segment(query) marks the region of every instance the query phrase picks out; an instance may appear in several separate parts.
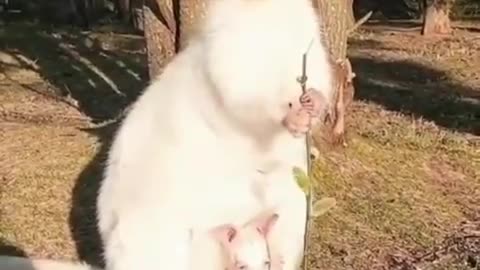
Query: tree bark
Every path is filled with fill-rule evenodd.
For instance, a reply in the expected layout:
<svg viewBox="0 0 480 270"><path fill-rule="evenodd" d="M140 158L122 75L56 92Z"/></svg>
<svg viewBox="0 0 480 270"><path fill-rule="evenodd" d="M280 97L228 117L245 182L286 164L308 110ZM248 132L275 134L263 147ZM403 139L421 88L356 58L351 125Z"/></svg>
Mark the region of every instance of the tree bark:
<svg viewBox="0 0 480 270"><path fill-rule="evenodd" d="M347 45L348 37L355 26L355 21L353 11L353 0L338 0L334 1L326 0L314 0L314 5L322 19L325 38L331 57L332 65L334 73L334 85L335 89L334 106L331 108L327 117L326 128L320 129L320 134L331 143L335 145L339 144L346 145L345 134L345 120L347 109L353 100L354 92L354 88L352 82L354 75L349 61L347 57ZM318 143L314 146L318 147Z"/></svg>
<svg viewBox="0 0 480 270"><path fill-rule="evenodd" d="M114 5L116 14L119 19L126 23L130 23L133 25L134 29L138 31L143 32L144 21L143 20L143 0L114 0Z"/></svg>
<svg viewBox="0 0 480 270"><path fill-rule="evenodd" d="M426 36L433 35L449 35L452 31L449 15L450 15L450 9L453 1L445 0L424 0L424 4L425 10L422 30L422 34Z"/></svg>
<svg viewBox="0 0 480 270"><path fill-rule="evenodd" d="M165 66L175 54L175 49L176 23L174 18L173 1L169 0L146 0L143 8L144 30L145 39L147 50L149 76L151 80L160 74Z"/></svg>
<svg viewBox="0 0 480 270"><path fill-rule="evenodd" d="M128 4L129 4L128 9L128 15L124 20L129 22L133 24L134 29L140 32L144 32L144 14L143 9L144 3L143 5L144 0L130 0Z"/></svg>
<svg viewBox="0 0 480 270"><path fill-rule="evenodd" d="M128 22L130 21L131 13L131 1L129 0L115 0L114 3L116 11L117 14L119 18L126 22Z"/></svg>
<svg viewBox="0 0 480 270"><path fill-rule="evenodd" d="M324 0L314 0L314 5L323 21L324 32L328 48L334 60L345 60L347 53L347 39L349 34L349 30L353 27L354 22L353 15L353 0L338 0L334 1Z"/></svg>
<svg viewBox="0 0 480 270"><path fill-rule="evenodd" d="M189 39L195 32L196 27L201 19L204 18L208 0L181 0L177 1L171 0L145 0L147 3L144 8L144 17L145 21L144 28L148 54L149 73L151 78L159 75L164 67L179 50L185 47Z"/></svg>
<svg viewBox="0 0 480 270"><path fill-rule="evenodd" d="M180 30L178 44L179 50L185 47L192 35L194 34L199 23L206 15L207 1L205 0L180 0L179 11Z"/></svg>

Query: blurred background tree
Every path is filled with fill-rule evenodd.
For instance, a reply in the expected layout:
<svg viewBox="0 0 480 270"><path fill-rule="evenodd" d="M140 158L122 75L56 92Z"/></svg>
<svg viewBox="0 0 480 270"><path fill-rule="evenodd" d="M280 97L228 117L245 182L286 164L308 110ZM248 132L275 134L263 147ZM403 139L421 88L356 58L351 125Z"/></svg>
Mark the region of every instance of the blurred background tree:
<svg viewBox="0 0 480 270"><path fill-rule="evenodd" d="M156 51L155 58L167 59L185 45L189 37L195 30L198 20L203 17L208 0L0 0L0 7L20 10L30 18L42 20L57 24L73 24L88 29L93 25L100 23L107 23L113 19L117 18L133 27L137 32L145 34L150 51ZM388 1L376 0L350 0L334 1L312 0L325 19L328 39L333 44L345 39L345 33L337 32L342 28L351 27L354 20L359 20L368 13L372 11L371 19L384 21L399 20L423 20L422 32L426 35L433 33L447 34L451 32L450 19L480 18L480 2L476 0L392 0ZM166 60L151 60L151 62L158 62L160 66L165 64ZM339 54L344 54L344 47L340 45ZM329 46L336 49L331 53L336 54L337 46ZM152 69L162 70L152 64ZM155 47L151 42L158 43Z"/></svg>
<svg viewBox="0 0 480 270"><path fill-rule="evenodd" d="M442 34L450 34L452 31L450 20L450 12L453 0L423 0L423 6L425 7L423 23L422 32L423 35Z"/></svg>

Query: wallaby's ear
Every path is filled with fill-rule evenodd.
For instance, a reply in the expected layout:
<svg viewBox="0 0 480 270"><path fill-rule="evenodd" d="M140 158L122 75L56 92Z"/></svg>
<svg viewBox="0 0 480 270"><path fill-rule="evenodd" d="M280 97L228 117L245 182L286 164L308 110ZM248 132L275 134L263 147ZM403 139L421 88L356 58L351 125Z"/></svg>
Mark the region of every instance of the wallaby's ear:
<svg viewBox="0 0 480 270"><path fill-rule="evenodd" d="M251 223L251 225L255 226L255 227L260 234L264 236L267 236L276 223L279 217L278 213L266 212L256 217Z"/></svg>
<svg viewBox="0 0 480 270"><path fill-rule="evenodd" d="M210 230L211 235L222 244L226 246L227 246L232 243L233 240L237 234L238 230L237 229L234 225L230 224L226 224L218 226Z"/></svg>

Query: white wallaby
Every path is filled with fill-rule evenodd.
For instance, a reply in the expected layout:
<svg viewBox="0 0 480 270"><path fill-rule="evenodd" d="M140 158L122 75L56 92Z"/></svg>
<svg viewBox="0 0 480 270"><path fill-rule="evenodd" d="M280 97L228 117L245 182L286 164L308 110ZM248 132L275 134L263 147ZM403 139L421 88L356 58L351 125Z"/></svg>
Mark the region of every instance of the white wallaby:
<svg viewBox="0 0 480 270"><path fill-rule="evenodd" d="M265 211L259 215L256 216L246 223L240 226L233 224L222 224L209 229L207 232L198 232L192 235L192 241L201 237L205 237L200 243L201 247L205 245L204 239L218 245L221 249L222 255L222 260L215 263L228 270L281 270L283 261L281 254L277 253L275 247L269 240L269 234L280 216L272 211ZM45 259L33 259L18 257L0 256L0 270L62 270L66 269L77 270L101 270L84 264L66 261L57 261ZM192 269L195 269L195 260L192 264Z"/></svg>
<svg viewBox="0 0 480 270"><path fill-rule="evenodd" d="M207 15L197 34L152 83L134 104L116 135L110 151L98 199L98 226L104 245L106 270L186 270L192 267L190 258L202 250L191 248L190 230L204 229L223 223L242 224L266 207L276 204L281 218L270 233L284 259L284 270L296 270L302 261L306 212L306 202L304 194L293 179L291 168L296 166L306 170L306 149L303 135L310 127L310 123L332 100L332 71L321 35L319 20L309 0L214 0L209 3ZM297 79L302 73L302 56L308 52L306 92L303 96ZM270 186L262 203L255 191L262 180L267 177L276 180Z"/></svg>

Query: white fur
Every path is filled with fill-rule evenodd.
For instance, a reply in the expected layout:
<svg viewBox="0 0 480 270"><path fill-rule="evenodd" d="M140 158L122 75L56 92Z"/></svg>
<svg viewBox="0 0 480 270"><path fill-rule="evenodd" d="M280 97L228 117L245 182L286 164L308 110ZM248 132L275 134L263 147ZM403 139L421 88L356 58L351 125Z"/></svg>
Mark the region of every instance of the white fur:
<svg viewBox="0 0 480 270"><path fill-rule="evenodd" d="M263 270L269 268L265 264L269 259L268 251L266 247L266 242L259 239L253 239L238 247L235 254L236 259L243 264L248 267L249 270Z"/></svg>
<svg viewBox="0 0 480 270"><path fill-rule="evenodd" d="M308 54L308 87L314 87L331 98L331 76L326 53L319 39L320 32L310 0L214 0L205 23L196 37L167 67L162 75L154 80L137 102L119 130L110 153L104 180L101 187L98 203L99 228L105 244L107 270L148 269L186 269L190 267L188 258L205 251L203 258L216 257L206 248L189 249L188 232L189 228L205 228L227 222L240 224L263 209L251 189L255 183L246 179L258 179L257 169L266 170L278 162L281 173L278 183L268 196L267 204L280 204L279 215L283 217L272 233L285 257L285 270L294 270L300 265L302 256L306 201L302 192L296 185L291 175L292 166L306 167L304 140L293 138L280 123L288 109L288 103L298 98L302 92L296 80L301 74L302 55L314 40Z"/></svg>

